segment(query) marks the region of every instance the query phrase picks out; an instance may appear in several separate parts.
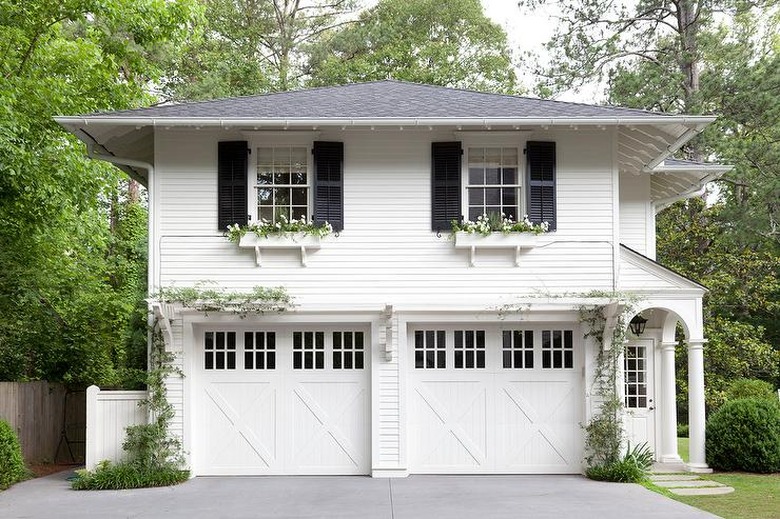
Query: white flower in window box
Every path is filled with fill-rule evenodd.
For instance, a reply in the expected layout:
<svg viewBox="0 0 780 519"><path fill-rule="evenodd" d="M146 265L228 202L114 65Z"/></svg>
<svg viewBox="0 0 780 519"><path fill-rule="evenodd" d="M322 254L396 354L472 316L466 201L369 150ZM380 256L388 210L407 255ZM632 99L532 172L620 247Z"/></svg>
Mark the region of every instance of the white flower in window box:
<svg viewBox="0 0 780 519"><path fill-rule="evenodd" d="M502 214L500 216L483 214L474 222L467 220L461 222L453 221L452 226L455 249L470 249L470 267L475 265L476 248L491 249L515 249L515 265L519 266L521 252L534 247L539 243L539 236L550 229L547 223L533 224L526 215L522 221L516 222Z"/></svg>
<svg viewBox="0 0 780 519"><path fill-rule="evenodd" d="M289 220L282 215L276 222L269 222L265 220L242 227L236 224L228 227L226 235L229 240L237 243L240 248L255 248L257 266L261 266L261 255L262 249L295 249L300 250L302 267L307 265L307 250L319 250L321 237L332 233L332 227L328 222L317 224L302 217L298 220Z"/></svg>

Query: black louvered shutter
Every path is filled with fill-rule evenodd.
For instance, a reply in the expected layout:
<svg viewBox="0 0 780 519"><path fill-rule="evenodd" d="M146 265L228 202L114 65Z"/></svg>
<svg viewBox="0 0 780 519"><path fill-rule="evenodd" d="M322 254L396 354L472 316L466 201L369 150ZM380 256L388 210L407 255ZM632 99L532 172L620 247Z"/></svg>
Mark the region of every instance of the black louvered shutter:
<svg viewBox="0 0 780 519"><path fill-rule="evenodd" d="M529 176L528 189L528 216L531 222L535 223L548 222L550 230L556 230L556 142L527 142L527 159Z"/></svg>
<svg viewBox="0 0 780 519"><path fill-rule="evenodd" d="M314 162L314 208L313 219L315 223L320 224L328 221L335 232L342 231L344 226L343 209L343 164L344 150L342 142L332 142L316 141L313 146Z"/></svg>
<svg viewBox="0 0 780 519"><path fill-rule="evenodd" d="M452 220L462 221L461 207L461 161L462 151L460 142L433 142L432 147L432 229L436 232L450 230Z"/></svg>
<svg viewBox="0 0 780 519"><path fill-rule="evenodd" d="M248 163L248 146L246 141L226 141L218 143L218 229L225 230L230 225L237 224L246 225L248 220L247 187L248 177L247 167Z"/></svg>

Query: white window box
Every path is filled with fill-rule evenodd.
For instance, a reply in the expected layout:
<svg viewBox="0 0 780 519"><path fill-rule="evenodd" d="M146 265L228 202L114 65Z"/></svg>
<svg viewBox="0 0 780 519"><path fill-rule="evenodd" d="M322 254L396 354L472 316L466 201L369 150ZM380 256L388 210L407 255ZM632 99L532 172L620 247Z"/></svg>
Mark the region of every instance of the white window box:
<svg viewBox="0 0 780 519"><path fill-rule="evenodd" d="M256 262L257 266L262 266L262 258L261 254L263 249L281 249L300 250L301 266L307 266L307 251L320 249L320 237L301 233L290 233L265 237L249 232L240 239L239 244L239 248L254 248L256 257Z"/></svg>
<svg viewBox="0 0 780 519"><path fill-rule="evenodd" d="M539 242L539 235L531 233L508 233L494 232L488 235L483 235L477 233L455 232L454 237L455 249L470 249L470 266L475 266L476 249L507 249L514 250L515 254L515 266L519 266L521 252L536 247Z"/></svg>

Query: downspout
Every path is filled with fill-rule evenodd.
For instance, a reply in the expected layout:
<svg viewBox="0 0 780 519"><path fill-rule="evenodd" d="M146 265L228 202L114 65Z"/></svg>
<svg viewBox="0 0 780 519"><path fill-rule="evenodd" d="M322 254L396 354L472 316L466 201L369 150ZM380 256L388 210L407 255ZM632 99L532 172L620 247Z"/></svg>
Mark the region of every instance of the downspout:
<svg viewBox="0 0 780 519"><path fill-rule="evenodd" d="M148 292L149 296L157 291L158 287L157 278L157 268L158 250L154 228L154 202L152 184L154 177L154 166L150 163L142 161L101 154L94 151L93 145L87 144L87 156L92 159L101 160L117 165L145 169L148 173L147 187L148 205Z"/></svg>

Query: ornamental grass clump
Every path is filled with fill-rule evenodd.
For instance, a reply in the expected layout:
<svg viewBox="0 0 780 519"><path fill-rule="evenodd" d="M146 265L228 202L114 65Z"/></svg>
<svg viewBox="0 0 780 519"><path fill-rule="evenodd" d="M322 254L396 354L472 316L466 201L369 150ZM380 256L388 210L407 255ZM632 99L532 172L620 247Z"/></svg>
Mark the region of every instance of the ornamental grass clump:
<svg viewBox="0 0 780 519"><path fill-rule="evenodd" d="M591 479L601 481L631 483L637 483L645 480L652 465L653 455L646 442L633 448L629 447L623 457L612 462L604 464L591 466L586 471L586 476Z"/></svg>
<svg viewBox="0 0 780 519"><path fill-rule="evenodd" d="M5 421L0 419L0 490L5 489L18 482L29 478L30 474L25 465L19 441L16 434L9 424Z"/></svg>
<svg viewBox="0 0 780 519"><path fill-rule="evenodd" d="M780 472L780 403L766 399L749 398L728 401L709 417L706 427L706 458L710 466L718 470L766 473Z"/></svg>

